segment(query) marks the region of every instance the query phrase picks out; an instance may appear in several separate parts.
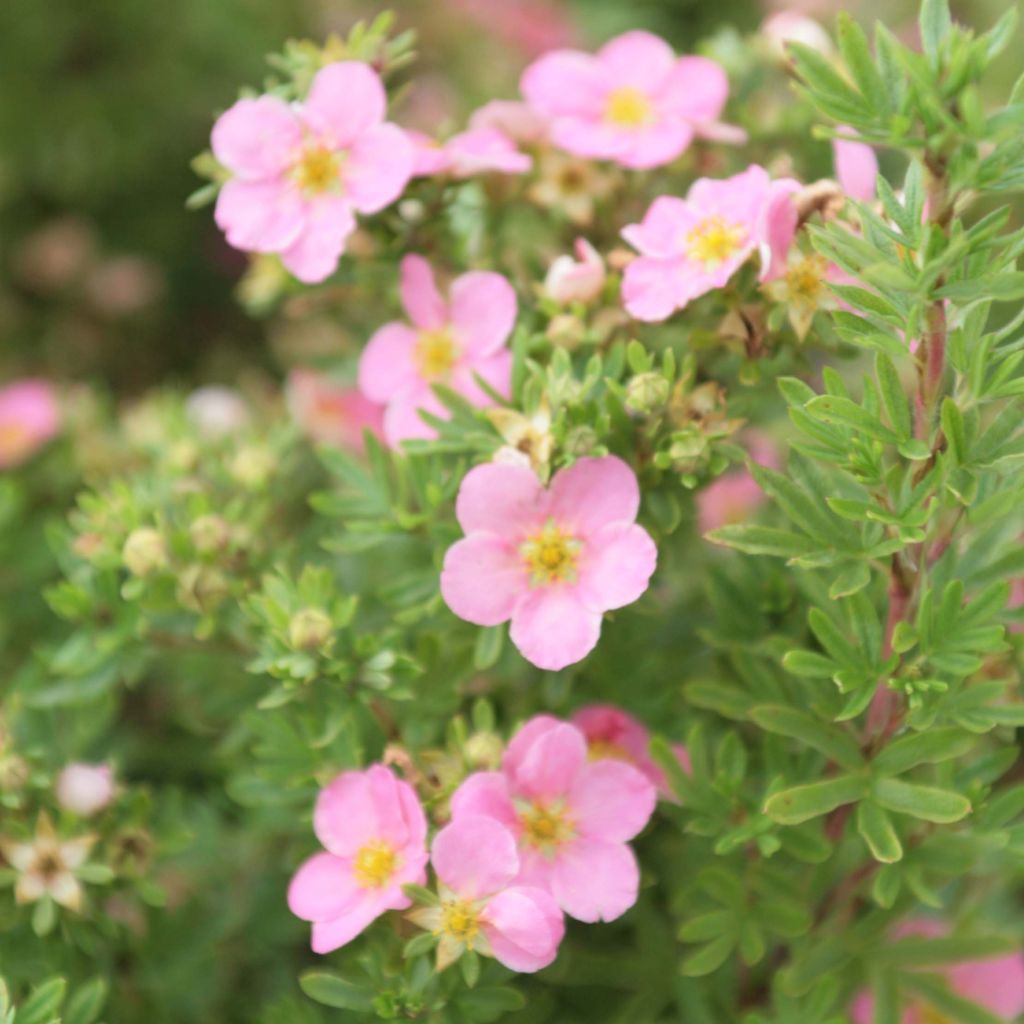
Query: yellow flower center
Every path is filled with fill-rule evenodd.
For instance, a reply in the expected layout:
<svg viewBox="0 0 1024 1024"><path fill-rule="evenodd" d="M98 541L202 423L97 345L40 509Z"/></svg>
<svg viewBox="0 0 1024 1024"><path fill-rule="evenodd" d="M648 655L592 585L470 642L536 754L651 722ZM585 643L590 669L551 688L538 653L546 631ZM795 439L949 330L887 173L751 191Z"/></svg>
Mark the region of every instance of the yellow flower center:
<svg viewBox="0 0 1024 1024"><path fill-rule="evenodd" d="M460 901L450 901L444 903L441 908L441 917L438 929L440 933L466 945L470 945L479 931L479 914L470 902Z"/></svg>
<svg viewBox="0 0 1024 1024"><path fill-rule="evenodd" d="M705 265L706 269L712 269L731 257L742 247L745 237L745 230L741 225L728 221L718 214L705 218L687 234L687 247L689 256Z"/></svg>
<svg viewBox="0 0 1024 1024"><path fill-rule="evenodd" d="M320 145L312 145L303 150L293 170L293 176L300 189L309 194L319 194L329 190L340 183L341 159L339 154Z"/></svg>
<svg viewBox="0 0 1024 1024"><path fill-rule="evenodd" d="M654 111L648 96L640 90L632 86L621 86L611 91L606 99L605 120L620 127L633 128L640 127L652 121Z"/></svg>
<svg viewBox="0 0 1024 1024"><path fill-rule="evenodd" d="M609 759L633 763L633 757L620 745L607 740L594 740L588 744L588 760L596 760Z"/></svg>
<svg viewBox="0 0 1024 1024"><path fill-rule="evenodd" d="M363 888L381 888L389 882L396 869L398 860L395 850L389 843L382 841L372 841L359 849L354 859L353 872L358 885Z"/></svg>
<svg viewBox="0 0 1024 1024"><path fill-rule="evenodd" d="M414 358L421 376L427 381L442 380L449 375L459 355L459 349L455 341L446 329L421 331L415 343Z"/></svg>
<svg viewBox="0 0 1024 1024"><path fill-rule="evenodd" d="M786 282L790 300L816 305L825 288L825 274L827 270L827 260L816 253L800 259L786 271Z"/></svg>
<svg viewBox="0 0 1024 1024"><path fill-rule="evenodd" d="M544 585L566 580L575 581L579 554L582 546L581 542L563 531L550 519L541 530L531 536L521 545L520 552L534 584Z"/></svg>
<svg viewBox="0 0 1024 1024"><path fill-rule="evenodd" d="M548 805L534 803L521 812L520 817L524 838L528 844L544 851L552 851L575 836L575 827L563 808L557 805Z"/></svg>

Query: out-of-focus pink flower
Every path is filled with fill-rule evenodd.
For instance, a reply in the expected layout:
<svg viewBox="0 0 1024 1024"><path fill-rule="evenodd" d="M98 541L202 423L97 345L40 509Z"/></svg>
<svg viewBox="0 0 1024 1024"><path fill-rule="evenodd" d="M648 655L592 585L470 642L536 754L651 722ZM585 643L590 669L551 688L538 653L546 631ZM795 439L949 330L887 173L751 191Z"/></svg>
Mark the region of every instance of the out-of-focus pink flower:
<svg viewBox="0 0 1024 1024"><path fill-rule="evenodd" d="M441 593L454 614L479 625L493 626L511 619L510 637L524 657L540 668L555 671L584 658L598 642L604 612L633 603L645 592L656 564L657 550L651 537L635 521L639 506L639 486L631 467L614 456L584 458L557 473L546 490L531 468L492 462L472 468L461 483L455 513L467 536L447 550L441 578Z"/></svg>
<svg viewBox="0 0 1024 1024"><path fill-rule="evenodd" d="M0 389L0 470L8 469L21 464L56 435L60 428L60 412L54 388L49 382L42 379L27 378L12 383Z"/></svg>
<svg viewBox="0 0 1024 1024"><path fill-rule="evenodd" d="M439 935L437 964L441 970L469 949L492 957L513 971L531 973L552 964L564 934L564 916L552 896L542 888L513 884L521 869L515 836L493 817L465 815L439 831L432 844L431 861L441 886L441 905L419 908L408 915L415 923Z"/></svg>
<svg viewBox="0 0 1024 1024"><path fill-rule="evenodd" d="M413 171L414 147L400 127L384 122L387 96L378 74L368 65L353 61L330 64L317 73L304 103L290 105L272 95L240 100L218 119L212 133L213 154L233 175L219 193L215 215L231 246L248 252L279 253L285 266L299 279L310 284L321 281L332 273L356 224L355 213L372 214L387 206L401 194Z"/></svg>
<svg viewBox="0 0 1024 1024"><path fill-rule="evenodd" d="M740 467L719 476L697 494L698 527L702 534L722 526L745 522L765 500L765 495L746 467ZM750 453L753 460L760 465L772 468L778 468L778 456L774 445L766 438L755 436L750 441Z"/></svg>
<svg viewBox="0 0 1024 1024"><path fill-rule="evenodd" d="M547 119L527 104L519 101L495 100L487 103L473 112L469 119L469 128L474 129L495 129L519 144L536 144L546 139L549 123Z"/></svg>
<svg viewBox="0 0 1024 1024"><path fill-rule="evenodd" d="M364 350L359 367L359 387L369 400L385 405L384 434L391 447L405 439L434 437L436 431L418 416L421 409L445 419L450 415L431 389L434 384L443 383L481 408L493 404L490 396L477 385L475 374L501 395L508 395L511 381L512 355L505 346L516 320L517 302L513 288L502 275L491 272L470 272L457 277L450 287L448 302L439 295L430 264L420 256L410 254L402 260L400 291L404 307L412 323L392 322L377 330Z"/></svg>
<svg viewBox="0 0 1024 1024"><path fill-rule="evenodd" d="M577 155L612 160L630 168L648 168L663 165L681 155L696 134L714 131L728 95L728 83L724 70L711 59L693 56L677 58L670 46L658 37L643 31L631 31L612 40L593 55L571 49L547 53L527 68L521 79L521 90L529 105L551 120L550 136L555 145Z"/></svg>
<svg viewBox="0 0 1024 1024"><path fill-rule="evenodd" d="M606 274L604 262L600 255L586 239L578 238L575 244L576 259L567 254L557 257L550 265L544 284L544 294L562 306L577 302L589 303L600 294L605 284Z"/></svg>
<svg viewBox="0 0 1024 1024"><path fill-rule="evenodd" d="M835 53L831 38L819 22L808 16L797 12L787 10L777 12L771 15L762 23L760 33L770 43L777 57L782 60L788 60L786 45L792 42L803 44L825 56L829 56Z"/></svg>
<svg viewBox="0 0 1024 1024"><path fill-rule="evenodd" d="M861 142L838 138L833 140L833 155L836 172L841 187L851 198L865 202L872 200L876 192L876 184L879 168L877 157L874 150L871 146ZM854 134L852 129L841 125L838 130L843 133Z"/></svg>
<svg viewBox="0 0 1024 1024"><path fill-rule="evenodd" d="M376 437L383 438L383 407L367 399L358 388L339 384L323 374L311 370L297 369L289 374L286 389L288 407L294 419L312 440L361 453L365 448L364 431L368 430Z"/></svg>
<svg viewBox="0 0 1024 1024"><path fill-rule="evenodd" d="M626 762L609 759L588 760L584 733L572 725L541 714L527 722L512 739L504 755L501 771L476 773L465 780L451 798L453 821L482 816L496 819L513 833L518 845L520 864L519 883L547 890L566 913L581 921L614 920L636 902L639 878L636 860L628 842L646 826L656 802L655 786L641 771Z"/></svg>
<svg viewBox="0 0 1024 1024"><path fill-rule="evenodd" d="M82 817L91 816L104 808L112 801L114 794L113 770L109 764L95 764L76 762L67 765L60 773L56 781L55 790L58 803L62 808Z"/></svg>
<svg viewBox="0 0 1024 1024"><path fill-rule="evenodd" d="M647 321L661 321L709 290L722 287L752 254L760 252L762 281L774 276L785 259L796 228L797 216L792 197L800 184L790 179L771 180L765 168L755 165L728 179L698 179L683 199L664 195L654 200L641 223L627 226L621 234L642 254L625 268L622 291L626 308L633 317Z"/></svg>
<svg viewBox="0 0 1024 1024"><path fill-rule="evenodd" d="M250 411L241 395L232 388L216 385L208 385L196 389L187 397L185 409L187 418L196 428L200 434L209 439L217 439L240 431L248 425L251 419Z"/></svg>
<svg viewBox="0 0 1024 1024"><path fill-rule="evenodd" d="M165 283L161 271L153 262L142 257L128 255L102 261L89 276L86 282L86 290L91 301L98 311L110 317L126 316L140 311L153 303L161 295Z"/></svg>
<svg viewBox="0 0 1024 1024"><path fill-rule="evenodd" d="M1015 1021L1024 1010L1024 954L1018 952L982 960L967 961L942 968L942 972L953 993L978 1004L1006 1022ZM894 931L894 938L912 937L934 938L946 935L949 930L944 922L926 918L917 918L907 922ZM916 1000L904 1008L901 1024L928 1024L939 1019L924 1002ZM872 993L864 991L855 1000L851 1013L854 1024L870 1024L874 1019L874 999Z"/></svg>
<svg viewBox="0 0 1024 1024"><path fill-rule="evenodd" d="M532 158L518 150L515 143L496 128L468 128L441 143L422 133L407 132L415 147L414 176L427 176L449 174L458 180L486 173L518 174L527 172L532 167Z"/></svg>
<svg viewBox="0 0 1024 1024"><path fill-rule="evenodd" d="M411 903L401 887L406 884L422 884L426 878L426 816L413 788L382 765L374 765L364 771L345 771L320 792L313 815L314 832L326 850L307 859L293 878L288 891L288 906L297 917L312 922L312 950L318 953L328 953L348 943L385 911L408 908Z"/></svg>
<svg viewBox="0 0 1024 1024"><path fill-rule="evenodd" d="M554 48L569 45L575 42L577 34L565 10L559 5L546 0L449 0L449 4L459 12L473 19L483 29L510 47L530 57Z"/></svg>

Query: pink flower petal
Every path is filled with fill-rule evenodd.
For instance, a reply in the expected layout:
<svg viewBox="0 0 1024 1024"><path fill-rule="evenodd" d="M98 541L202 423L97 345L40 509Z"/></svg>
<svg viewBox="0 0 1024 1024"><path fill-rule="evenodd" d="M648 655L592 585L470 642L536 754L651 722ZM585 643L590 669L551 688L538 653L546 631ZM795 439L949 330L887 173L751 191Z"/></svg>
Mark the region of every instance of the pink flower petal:
<svg viewBox="0 0 1024 1024"><path fill-rule="evenodd" d="M948 971L949 984L958 994L977 1003L1002 1019L1015 1020L1024 1010L1024 957L1019 952L985 960L966 962L954 965Z"/></svg>
<svg viewBox="0 0 1024 1024"><path fill-rule="evenodd" d="M683 252L687 234L698 222L700 217L684 199L668 196L660 196L654 200L640 223L629 225L623 229L622 236L643 255L665 259L677 257Z"/></svg>
<svg viewBox="0 0 1024 1024"><path fill-rule="evenodd" d="M597 58L609 84L615 87L630 86L651 93L656 91L666 76L670 74L676 62L676 56L671 47L662 38L642 30L635 30L624 33L608 42L598 51Z"/></svg>
<svg viewBox="0 0 1024 1024"><path fill-rule="evenodd" d="M569 806L579 834L585 838L610 842L624 842L633 838L645 827L653 812L656 801L656 790L651 781L637 768L623 761L601 759L587 764L574 783L569 795Z"/></svg>
<svg viewBox="0 0 1024 1024"><path fill-rule="evenodd" d="M507 781L503 772L478 772L469 776L454 792L450 800L450 809L453 820L460 820L465 817L483 816L493 818L517 836L520 830L519 819L509 794Z"/></svg>
<svg viewBox="0 0 1024 1024"><path fill-rule="evenodd" d="M430 330L442 327L447 319L447 306L437 289L433 271L428 261L421 256L410 253L402 259L400 271L400 290L402 303L413 323L419 328Z"/></svg>
<svg viewBox="0 0 1024 1024"><path fill-rule="evenodd" d="M450 417L450 413L428 387L423 385L413 388L395 397L388 405L385 413L384 424L385 439L390 447L397 448L404 440L423 439L431 439L436 437L436 430L419 415L423 410L445 421Z"/></svg>
<svg viewBox="0 0 1024 1024"><path fill-rule="evenodd" d="M361 356L358 374L359 389L372 401L383 403L406 391L418 381L418 375L413 359L413 354L417 336L415 331L402 322L392 322L380 327L371 338Z"/></svg>
<svg viewBox="0 0 1024 1024"><path fill-rule="evenodd" d="M529 577L523 561L514 545L494 534L477 532L453 544L446 553L440 581L441 593L449 608L460 618L481 626L495 626L510 619L519 597L529 587Z"/></svg>
<svg viewBox="0 0 1024 1024"><path fill-rule="evenodd" d="M868 203L874 198L879 167L877 157L873 148L864 143L836 138L833 142L834 163L839 182L845 192L853 198ZM845 126L839 126L839 131L854 134L853 130Z"/></svg>
<svg viewBox="0 0 1024 1024"><path fill-rule="evenodd" d="M387 101L386 92L378 74L368 65L354 60L330 64L320 70L314 79L302 111L319 131L328 133L338 148L347 146L372 127L379 124L385 116Z"/></svg>
<svg viewBox="0 0 1024 1024"><path fill-rule="evenodd" d="M545 506L545 492L535 473L530 468L494 463L485 463L471 469L462 480L456 502L456 517L465 533L485 531L519 540L524 533L543 519Z"/></svg>
<svg viewBox="0 0 1024 1024"><path fill-rule="evenodd" d="M614 523L601 528L588 543L585 556L581 562L578 592L581 601L594 611L601 612L623 607L636 601L646 590L657 563L657 548L648 533L640 526L630 523Z"/></svg>
<svg viewBox="0 0 1024 1024"><path fill-rule="evenodd" d="M717 121L725 105L729 90L728 78L723 68L713 60L698 56L684 56L677 60L659 87L658 100L675 115L684 117L696 124L711 123Z"/></svg>
<svg viewBox="0 0 1024 1024"><path fill-rule="evenodd" d="M546 892L537 888L515 887L501 892L489 902L482 917L483 929L496 959L511 970L528 973L542 969L554 961L564 933L564 919L554 899Z"/></svg>
<svg viewBox="0 0 1024 1024"><path fill-rule="evenodd" d="M519 767L537 740L563 723L552 715L538 714L526 721L516 732L508 743L502 759L502 769L508 777L514 779Z"/></svg>
<svg viewBox="0 0 1024 1024"><path fill-rule="evenodd" d="M622 293L624 306L632 318L646 322L660 322L667 319L686 302L707 290L686 282L687 263L681 259L667 260L639 257L628 264L623 274Z"/></svg>
<svg viewBox="0 0 1024 1024"><path fill-rule="evenodd" d="M336 268L348 236L355 228L355 219L348 201L341 196L323 196L308 204L306 226L293 244L281 252L282 263L303 283L318 283L328 277Z"/></svg>
<svg viewBox="0 0 1024 1024"><path fill-rule="evenodd" d="M514 835L493 817L460 815L458 819L439 831L431 846L431 862L440 881L462 899L475 900L503 889L514 879L519 869L519 860Z"/></svg>
<svg viewBox="0 0 1024 1024"><path fill-rule="evenodd" d="M252 252L278 252L293 244L305 228L306 208L299 195L284 182L275 180L254 182L232 179L224 184L218 196L214 214L216 223L224 232L230 245L240 250Z"/></svg>
<svg viewBox="0 0 1024 1024"><path fill-rule="evenodd" d="M575 534L589 534L610 523L634 521L639 510L640 494L638 482L632 468L616 456L579 458L572 466L557 473L550 486L550 513L559 525Z"/></svg>
<svg viewBox="0 0 1024 1024"><path fill-rule="evenodd" d="M450 292L450 313L452 326L467 352L477 357L493 354L505 343L514 328L517 312L517 301L514 289L502 275L491 272L470 272L459 277L453 282Z"/></svg>
<svg viewBox="0 0 1024 1024"><path fill-rule="evenodd" d="M397 125L387 123L372 127L358 136L353 143L343 170L345 194L358 212L372 215L387 206L401 195L412 175L416 158L415 146Z"/></svg>
<svg viewBox="0 0 1024 1024"><path fill-rule="evenodd" d="M634 132L625 146L621 146L618 156L619 162L627 167L635 169L649 169L669 163L685 151L692 140L694 133L692 127L686 124L668 122L659 124L645 131Z"/></svg>
<svg viewBox="0 0 1024 1024"><path fill-rule="evenodd" d="M380 900L364 896L362 900L340 917L326 921L313 922L311 948L315 953L322 954L329 953L345 945L361 933L375 920L389 909Z"/></svg>
<svg viewBox="0 0 1024 1024"><path fill-rule="evenodd" d="M256 98L239 100L219 117L214 126L211 138L211 148L218 161L243 180L256 180L276 177L287 169L293 152L301 144L302 134L301 126L292 109L284 101L272 96L263 96Z"/></svg>
<svg viewBox="0 0 1024 1024"><path fill-rule="evenodd" d="M551 894L568 915L584 922L610 921L619 917L636 903L639 885L639 872L635 857L629 846L623 843L612 843L581 839L561 849L554 863Z"/></svg>
<svg viewBox="0 0 1024 1024"><path fill-rule="evenodd" d="M563 586L536 587L518 605L511 620L510 637L525 658L538 667L550 671L558 671L582 659L594 649L600 636L601 615L586 608L573 591Z"/></svg>
<svg viewBox="0 0 1024 1024"><path fill-rule="evenodd" d="M526 69L520 81L521 92L529 104L541 113L554 116L569 114L592 116L599 114L606 89L605 74L598 62L591 55L569 50L557 50L544 55Z"/></svg>
<svg viewBox="0 0 1024 1024"><path fill-rule="evenodd" d="M586 742L581 732L569 723L559 722L553 726L538 733L529 745L508 758L505 763L515 767L511 777L515 791L533 799L548 800L565 795L574 785L586 760L587 752Z"/></svg>
<svg viewBox="0 0 1024 1024"><path fill-rule="evenodd" d="M803 187L794 179L778 179L769 186L763 214L757 229L760 245L762 267L760 277L761 281L771 280L783 274L790 248L794 239L798 223L798 212L793 197Z"/></svg>
<svg viewBox="0 0 1024 1024"><path fill-rule="evenodd" d="M287 898L290 912L307 921L328 921L339 917L351 908L363 898L365 891L358 886L351 872L351 863L328 853L318 853L306 860L294 876L289 886Z"/></svg>
<svg viewBox="0 0 1024 1024"><path fill-rule="evenodd" d="M507 350L501 350L495 354L463 365L453 375L452 384L455 389L473 404L482 407L489 407L495 404L491 396L480 387L475 378L479 376L495 391L504 398L509 398L511 391L511 383L513 364L513 354Z"/></svg>

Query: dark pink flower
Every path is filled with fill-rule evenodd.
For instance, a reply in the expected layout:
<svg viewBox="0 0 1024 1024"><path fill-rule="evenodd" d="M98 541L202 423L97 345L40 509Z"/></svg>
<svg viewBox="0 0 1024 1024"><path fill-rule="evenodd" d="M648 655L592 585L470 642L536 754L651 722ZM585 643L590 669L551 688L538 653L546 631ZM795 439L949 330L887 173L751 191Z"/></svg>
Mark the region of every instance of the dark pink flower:
<svg viewBox="0 0 1024 1024"><path fill-rule="evenodd" d="M60 412L53 386L48 381L40 379L23 379L0 388L0 470L11 468L23 462L54 437L60 430Z"/></svg>

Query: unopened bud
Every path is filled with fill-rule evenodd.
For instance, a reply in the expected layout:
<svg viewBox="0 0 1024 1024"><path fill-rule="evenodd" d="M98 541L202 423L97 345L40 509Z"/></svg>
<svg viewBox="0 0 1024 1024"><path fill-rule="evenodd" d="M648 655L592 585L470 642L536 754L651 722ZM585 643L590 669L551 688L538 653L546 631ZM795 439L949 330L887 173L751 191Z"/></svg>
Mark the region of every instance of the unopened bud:
<svg viewBox="0 0 1024 1024"><path fill-rule="evenodd" d="M547 327L546 336L551 343L559 347L572 351L579 347L584 338L585 330L583 322L576 316L569 314L561 314L552 318Z"/></svg>
<svg viewBox="0 0 1024 1024"><path fill-rule="evenodd" d="M142 527L132 531L126 539L122 552L122 558L125 565L132 574L143 577L167 567L168 561L166 545L162 534L154 528Z"/></svg>
<svg viewBox="0 0 1024 1024"><path fill-rule="evenodd" d="M667 403L670 393L670 384L661 374L654 372L645 372L634 377L627 383L625 403L628 410L636 414L648 415L662 409Z"/></svg>
<svg viewBox="0 0 1024 1024"><path fill-rule="evenodd" d="M106 764L93 764L77 762L67 765L58 776L55 789L58 803L62 808L82 817L88 817L100 811L110 803L114 795L114 783L112 768Z"/></svg>
<svg viewBox="0 0 1024 1024"><path fill-rule="evenodd" d="M592 427L585 425L580 425L571 429L567 434L564 445L566 453L574 457L581 457L591 454L597 446L598 440L597 434Z"/></svg>
<svg viewBox="0 0 1024 1024"><path fill-rule="evenodd" d="M179 578L177 590L177 599L182 606L193 611L204 613L213 610L229 593L229 584L223 573L214 567L199 565L192 565L185 568Z"/></svg>
<svg viewBox="0 0 1024 1024"><path fill-rule="evenodd" d="M189 529L190 538L196 550L202 553L211 553L225 547L230 537L230 528L222 517L211 514L206 514L195 519Z"/></svg>
<svg viewBox="0 0 1024 1024"><path fill-rule="evenodd" d="M229 471L234 480L245 487L254 490L262 488L266 484L275 468L275 460L271 452L265 448L256 446L248 446L241 449L231 461Z"/></svg>
<svg viewBox="0 0 1024 1024"><path fill-rule="evenodd" d="M294 614L290 620L288 636L292 647L303 650L314 650L324 647L333 637L333 624L329 615L320 608L305 608Z"/></svg>
<svg viewBox="0 0 1024 1024"><path fill-rule="evenodd" d="M497 734L490 732L479 732L470 736L466 742L465 749L466 758L471 767L477 770L493 770L499 766L505 746Z"/></svg>

